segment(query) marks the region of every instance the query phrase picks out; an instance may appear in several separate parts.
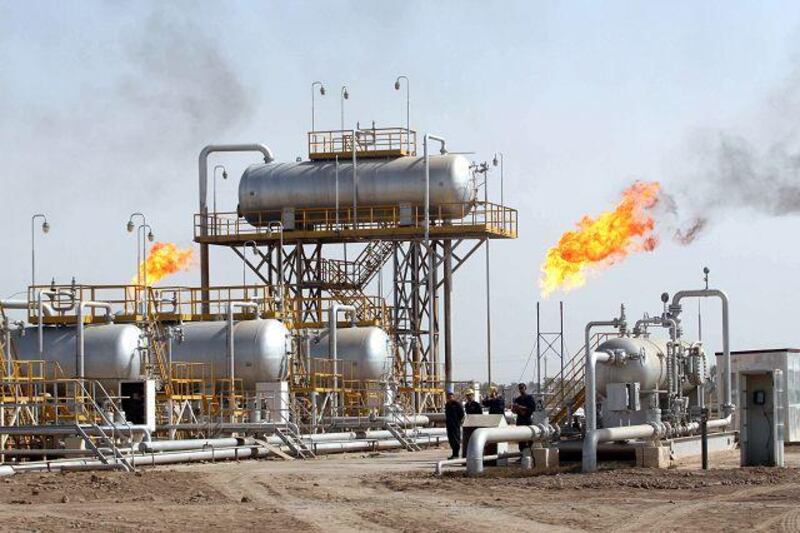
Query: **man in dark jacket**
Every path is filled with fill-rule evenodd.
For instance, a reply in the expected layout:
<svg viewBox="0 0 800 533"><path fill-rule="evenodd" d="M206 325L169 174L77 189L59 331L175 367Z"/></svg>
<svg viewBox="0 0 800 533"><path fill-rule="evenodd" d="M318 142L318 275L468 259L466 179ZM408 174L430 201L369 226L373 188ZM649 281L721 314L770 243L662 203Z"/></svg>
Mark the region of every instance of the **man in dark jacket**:
<svg viewBox="0 0 800 533"><path fill-rule="evenodd" d="M520 394L513 401L512 410L516 415L516 426L532 425L532 417L533 413L536 409L536 402L532 395L526 393L527 387L525 383L518 383L518 389ZM519 450L522 451L531 446L531 441L519 442Z"/></svg>
<svg viewBox="0 0 800 533"><path fill-rule="evenodd" d="M479 414L483 414L483 410L481 404L474 399L474 391L471 389L466 389L464 392L466 399L464 404L465 412L472 415ZM462 456L467 457L467 448L471 434L478 428L472 427L464 427L462 433Z"/></svg>
<svg viewBox="0 0 800 533"><path fill-rule="evenodd" d="M483 414L483 410L481 404L474 400L474 391L471 389L466 389L465 394L466 399L464 405L465 410L466 414Z"/></svg>
<svg viewBox="0 0 800 533"><path fill-rule="evenodd" d="M465 417L465 412L461 402L456 399L453 392L447 391L447 400L445 406L445 412L448 441L452 450L452 454L449 459L458 459L461 446L461 426Z"/></svg>
<svg viewBox="0 0 800 533"><path fill-rule="evenodd" d="M504 399L498 395L497 387L491 386L489 389L489 396L481 401L483 407L488 408L488 414L505 414L505 406Z"/></svg>

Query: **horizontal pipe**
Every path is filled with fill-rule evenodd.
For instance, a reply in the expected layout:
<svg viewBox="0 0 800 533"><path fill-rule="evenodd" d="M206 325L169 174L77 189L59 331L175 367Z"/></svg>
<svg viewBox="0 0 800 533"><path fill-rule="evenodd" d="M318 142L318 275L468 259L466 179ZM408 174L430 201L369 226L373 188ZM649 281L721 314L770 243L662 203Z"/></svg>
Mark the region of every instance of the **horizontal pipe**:
<svg viewBox="0 0 800 533"><path fill-rule="evenodd" d="M26 300L4 299L6 300L0 300L0 307L5 309L28 310L36 309L36 305L30 303ZM44 315L49 317L56 315L51 305L43 303L42 307Z"/></svg>
<svg viewBox="0 0 800 533"><path fill-rule="evenodd" d="M8 426L0 427L0 435L80 435L77 425L43 425L41 426ZM145 425L84 426L79 426L86 434L94 436L100 435L101 431L105 433L113 432L124 434L132 433L137 435L142 434L149 438L149 427Z"/></svg>
<svg viewBox="0 0 800 533"><path fill-rule="evenodd" d="M445 466L457 466L464 465L468 459L465 458L459 458L455 459L441 460L437 462L435 469L436 475L442 475ZM496 460L521 457L521 452L511 452L509 453L504 453L485 456L483 457L484 461L492 461Z"/></svg>
<svg viewBox="0 0 800 533"><path fill-rule="evenodd" d="M152 466L187 462L266 457L274 452L268 448L257 446L241 446L228 448L179 452L166 452L143 455L128 456L127 459L135 466ZM326 442L315 444L315 453L322 454L356 451L388 449L403 447L402 443L395 439L368 441L364 440L347 443L334 443ZM53 471L78 469L105 468L110 467L97 460L68 460L66 461L50 461L18 465L11 467L15 473L22 472ZM416 444L439 444L444 441L444 436L412 438Z"/></svg>
<svg viewBox="0 0 800 533"><path fill-rule="evenodd" d="M549 438L555 433L549 425L540 424L528 426L514 426L491 428L477 428L470 437L467 450L467 474L472 475L480 475L484 469L484 447L489 443L512 442L541 441Z"/></svg>

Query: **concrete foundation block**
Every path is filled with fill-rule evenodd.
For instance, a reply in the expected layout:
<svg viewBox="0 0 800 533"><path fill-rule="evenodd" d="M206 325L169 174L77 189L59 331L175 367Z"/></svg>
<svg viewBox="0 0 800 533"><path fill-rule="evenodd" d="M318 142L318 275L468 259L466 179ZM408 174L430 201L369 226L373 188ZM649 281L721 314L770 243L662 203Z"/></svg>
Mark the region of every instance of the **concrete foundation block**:
<svg viewBox="0 0 800 533"><path fill-rule="evenodd" d="M657 445L655 446L649 446L637 447L635 451L636 461L636 466L644 468L667 468L671 464L669 447Z"/></svg>
<svg viewBox="0 0 800 533"><path fill-rule="evenodd" d="M553 446L548 448L532 448L531 450L533 457L533 471L536 473L543 473L551 471L558 468L559 464L559 450Z"/></svg>

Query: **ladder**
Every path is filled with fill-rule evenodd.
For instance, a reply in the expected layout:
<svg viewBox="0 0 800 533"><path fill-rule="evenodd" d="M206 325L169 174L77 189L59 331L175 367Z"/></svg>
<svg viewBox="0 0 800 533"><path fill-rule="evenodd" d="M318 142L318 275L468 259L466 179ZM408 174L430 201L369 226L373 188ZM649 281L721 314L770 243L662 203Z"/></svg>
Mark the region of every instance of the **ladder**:
<svg viewBox="0 0 800 533"><path fill-rule="evenodd" d="M172 394L172 385L170 377L170 370L168 367L165 343L166 333L160 321L148 311L146 318L146 324L145 328L148 334L149 344L148 348L152 357L151 358L151 363L154 358L156 367L157 373L162 383L164 393L169 398ZM149 297L154 298L153 293Z"/></svg>
<svg viewBox="0 0 800 533"><path fill-rule="evenodd" d="M299 434L288 426L285 429L280 427L275 427L275 433L297 458L304 459L311 459L317 457L314 453L302 439Z"/></svg>

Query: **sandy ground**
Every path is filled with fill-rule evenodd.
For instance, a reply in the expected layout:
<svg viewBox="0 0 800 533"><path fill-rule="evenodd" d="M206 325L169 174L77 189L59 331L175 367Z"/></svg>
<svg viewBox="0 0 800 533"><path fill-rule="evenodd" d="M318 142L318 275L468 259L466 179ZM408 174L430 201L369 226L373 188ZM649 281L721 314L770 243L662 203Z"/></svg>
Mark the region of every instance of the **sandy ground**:
<svg viewBox="0 0 800 533"><path fill-rule="evenodd" d="M411 453L405 452L325 457L310 461L285 461L269 460L185 465L138 470L135 474L113 472L21 475L0 479L0 531L61 531L69 528L96 531L228 530L367 531L491 531L495 528L530 530L598 530L641 531L746 529L800 531L800 449L786 449L790 469L735 468L739 453L712 456L715 469L703 473L690 464L659 471L624 467L583 476L566 467L558 475L532 476L515 469L490 469L485 476L473 480L456 471L439 478L433 475L433 464L448 453L444 449Z"/></svg>

